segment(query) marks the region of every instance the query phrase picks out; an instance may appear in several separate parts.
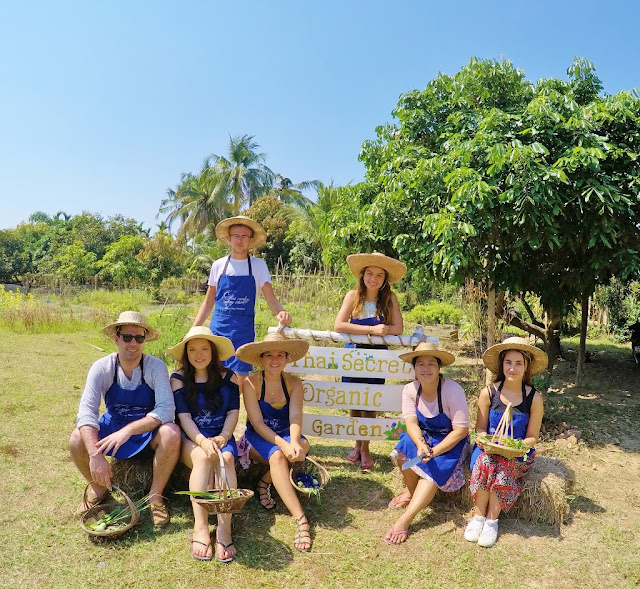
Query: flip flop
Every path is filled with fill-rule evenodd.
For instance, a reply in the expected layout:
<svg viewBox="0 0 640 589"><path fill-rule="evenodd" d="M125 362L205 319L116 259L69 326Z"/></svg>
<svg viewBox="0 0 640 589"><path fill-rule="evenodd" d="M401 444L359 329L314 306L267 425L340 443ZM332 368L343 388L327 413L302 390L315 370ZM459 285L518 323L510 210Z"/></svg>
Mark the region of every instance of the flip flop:
<svg viewBox="0 0 640 589"><path fill-rule="evenodd" d="M411 494L406 498L409 492L405 491L400 494L394 497L389 501L388 506L391 509L397 509L405 507L411 502Z"/></svg>
<svg viewBox="0 0 640 589"><path fill-rule="evenodd" d="M213 555L211 556L199 556L194 553L193 548L193 544L199 544L203 547L204 545L206 552L210 546L211 548L211 543L204 543L193 539L191 534L189 534L188 538L190 546L191 555L195 560L202 561L210 561L213 559Z"/></svg>
<svg viewBox="0 0 640 589"><path fill-rule="evenodd" d="M215 557L218 562L226 564L230 563L234 560L235 556L235 555L226 559L221 559L217 554L217 549L216 551L216 555ZM229 547L234 546L234 543L232 542L228 544L225 544L219 541L216 541L216 545L218 545L222 546L225 551L228 551Z"/></svg>
<svg viewBox="0 0 640 589"><path fill-rule="evenodd" d="M393 542L385 537L382 538L387 544L393 546L397 546L403 543L407 540L409 534L409 530L395 530L393 525L390 530L392 537L399 535L405 535L405 539L398 543Z"/></svg>
<svg viewBox="0 0 640 589"><path fill-rule="evenodd" d="M349 463L354 464L358 463L359 462L361 457L361 453L360 448L356 447L347 455L346 459Z"/></svg>
<svg viewBox="0 0 640 589"><path fill-rule="evenodd" d="M374 463L373 459L370 455L368 459L368 461L361 453L361 466L362 470L370 470L374 467Z"/></svg>

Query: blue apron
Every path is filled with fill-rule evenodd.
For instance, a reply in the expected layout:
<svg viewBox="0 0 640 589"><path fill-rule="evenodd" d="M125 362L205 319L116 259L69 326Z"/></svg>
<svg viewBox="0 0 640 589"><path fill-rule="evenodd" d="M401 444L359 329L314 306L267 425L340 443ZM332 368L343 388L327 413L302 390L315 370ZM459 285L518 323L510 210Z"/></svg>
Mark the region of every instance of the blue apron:
<svg viewBox="0 0 640 589"><path fill-rule="evenodd" d="M372 317L360 319L351 317L349 322L358 325L374 326L384 323L384 318L380 317ZM350 377L342 377L342 382L354 383L383 384L385 383L385 379L377 378L370 378ZM344 348L375 349L388 349L388 346L381 344L359 344L347 343Z"/></svg>
<svg viewBox="0 0 640 589"><path fill-rule="evenodd" d="M426 443L432 448L443 440L453 429L452 422L443 411L442 398L442 377L438 381L437 395L439 414L433 417L426 417L417 409L422 390L420 385L416 399L416 412L419 425ZM440 487L444 486L452 475L461 457L467 438L465 437L452 448L446 452L431 459L427 462L421 462L415 465L424 472ZM395 449L403 453L409 460L417 457L417 449L415 444L407 433L403 433Z"/></svg>
<svg viewBox="0 0 640 589"><path fill-rule="evenodd" d="M526 394L526 390L524 382L522 384L522 394L523 400L521 404L514 408L519 412L512 411L513 433L514 439L525 439L530 415L531 403L536 390L533 387L528 397ZM498 411L499 405L505 406L500 399L501 391L504 385L504 381L502 381L497 389L492 386L490 387L491 395L491 403L489 415L489 422L488 435L494 435L504 411ZM472 470L477 459L483 450L476 446L472 452L470 468ZM527 454L527 459L536 451L532 447ZM517 461L523 461L525 457L518 457Z"/></svg>
<svg viewBox="0 0 640 589"><path fill-rule="evenodd" d="M123 388L118 384L117 379L119 364L118 356L116 355L114 376L112 384L105 394L105 401L106 411L99 420L99 429L98 438L102 439L131 423L144 417L155 408L155 393L144 380L143 356L140 361L141 382L135 389L129 390ZM149 443L158 428L153 430L133 435L121 446L115 454L106 453L120 460L130 458L143 450Z"/></svg>
<svg viewBox="0 0 640 589"><path fill-rule="evenodd" d="M264 373L263 371L262 382L261 395L258 402L263 418L263 422L277 434L288 442L291 443L289 410L290 408L290 397L286 386L286 382L283 373L281 376L281 383L285 398L285 405L281 408L275 408L264 400L265 394L265 386ZM247 421L245 435L250 444L253 446L263 459L268 460L275 451L279 450L278 446L269 442L260 436L255 430L250 421ZM303 435L300 439L306 439Z"/></svg>
<svg viewBox="0 0 640 589"><path fill-rule="evenodd" d="M223 336L229 338L236 349L243 345L254 341L255 337L254 321L256 296L256 283L251 271L251 255L247 259L249 272L247 276L227 276L226 272L231 258L229 255L217 284L214 311L210 325L211 331L216 335ZM231 371L249 373L252 369L252 365L241 361L235 355L221 363Z"/></svg>

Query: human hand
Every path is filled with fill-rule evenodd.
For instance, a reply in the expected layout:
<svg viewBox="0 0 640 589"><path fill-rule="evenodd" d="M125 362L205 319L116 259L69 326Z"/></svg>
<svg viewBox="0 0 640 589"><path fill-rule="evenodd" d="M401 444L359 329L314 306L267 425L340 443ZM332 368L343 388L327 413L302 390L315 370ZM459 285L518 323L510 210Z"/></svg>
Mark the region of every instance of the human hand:
<svg viewBox="0 0 640 589"><path fill-rule="evenodd" d="M433 457L433 453L432 449L429 445L424 442L419 442L416 446L418 455L423 454L422 462L427 462Z"/></svg>
<svg viewBox="0 0 640 589"><path fill-rule="evenodd" d="M217 459L218 456L216 450L216 444L213 438L205 438L200 442L200 447L205 453L210 460Z"/></svg>
<svg viewBox="0 0 640 589"><path fill-rule="evenodd" d="M111 480L112 475L111 466L103 454L97 452L94 454L90 455L89 464L92 481L98 485L106 488L110 490L112 489Z"/></svg>
<svg viewBox="0 0 640 589"><path fill-rule="evenodd" d="M104 455L110 454L115 455L118 450L123 444L127 442L131 435L128 431L126 426L121 429L116 431L100 440L96 444L96 450Z"/></svg>
<svg viewBox="0 0 640 589"><path fill-rule="evenodd" d="M281 324L286 325L290 325L292 321L292 317L291 316L287 311L283 310L276 315L276 317Z"/></svg>
<svg viewBox="0 0 640 589"><path fill-rule="evenodd" d="M289 444L292 450L292 456L289 460L292 462L300 462L304 460L305 456L304 450L298 441L293 441Z"/></svg>
<svg viewBox="0 0 640 589"><path fill-rule="evenodd" d="M389 326L385 324L381 324L372 326L371 327L370 335L384 336L388 334L389 330Z"/></svg>
<svg viewBox="0 0 640 589"><path fill-rule="evenodd" d="M217 447L221 450L222 450L222 448L226 446L227 442L226 438L221 435L219 435L212 438L210 438Z"/></svg>

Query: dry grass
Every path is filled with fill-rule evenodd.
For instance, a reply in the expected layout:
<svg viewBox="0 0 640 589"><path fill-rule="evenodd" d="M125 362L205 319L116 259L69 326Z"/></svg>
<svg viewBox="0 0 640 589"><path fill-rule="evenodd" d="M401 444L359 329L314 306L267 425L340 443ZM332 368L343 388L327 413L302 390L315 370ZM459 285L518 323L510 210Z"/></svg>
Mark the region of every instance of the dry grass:
<svg viewBox="0 0 640 589"><path fill-rule="evenodd" d="M298 554L292 546L294 527L280 500L274 512L263 511L253 499L234 520L234 538L240 554L231 566L195 562L189 557L187 535L193 523L189 500L171 497L172 524L164 530L154 530L146 513L141 523L118 541L90 541L72 514L81 498L83 483L68 457L66 446L89 365L103 354L86 343L105 342L91 331L68 334L17 334L1 329L0 361L4 376L0 393L0 503L0 586L10 588L82 588L104 585L115 588L194 587L376 587L552 587L636 587L640 582L640 497L636 489L640 474L640 442L636 429L626 427L625 415L637 422L640 404L632 373L612 370L607 355L587 367L587 383L577 392L561 368L554 377L555 416L571 425L590 424L594 431L621 438L617 446L604 441L595 433L575 446L557 451L549 441L549 455L560 455L575 473L576 483L566 522L560 527L511 517L501 521L501 536L496 546L486 551L462 538L468 507L436 502L416 518L408 542L398 547L389 547L380 539L399 514L385 505L402 488L400 476L386 457L391 443L374 443L375 470L366 474L344 461L349 448L348 442L312 439L312 455L330 471L332 479L319 504L313 499L302 499L312 525L313 552ZM587 418L578 420L576 412L591 407ZM596 380L607 372L608 388Z"/></svg>

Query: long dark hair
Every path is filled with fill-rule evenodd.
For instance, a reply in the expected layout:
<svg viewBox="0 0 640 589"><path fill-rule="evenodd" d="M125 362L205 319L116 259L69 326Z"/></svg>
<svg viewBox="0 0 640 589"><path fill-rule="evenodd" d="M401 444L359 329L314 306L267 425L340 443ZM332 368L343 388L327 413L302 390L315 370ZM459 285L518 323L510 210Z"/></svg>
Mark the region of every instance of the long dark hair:
<svg viewBox="0 0 640 589"><path fill-rule="evenodd" d="M205 387L206 408L214 413L222 404L222 397L220 391L220 387L223 381L222 371L225 369L220 362L218 352L214 343L209 341L212 353L211 361L207 367L207 379L206 383L202 383ZM198 396L195 378L195 369L189 361L187 351L188 341L184 348L182 359L183 375L183 384L185 399L190 409L196 410L197 396Z"/></svg>
<svg viewBox="0 0 640 589"><path fill-rule="evenodd" d="M385 281L378 291L378 297L376 303L376 315L383 319L384 324L388 324L391 320L392 314L392 308L391 289L388 281L389 275L385 269ZM366 296L367 288L364 282L364 274L367 268L366 266L362 271L356 288L357 292L357 301L352 311L352 316L356 318L364 306Z"/></svg>
<svg viewBox="0 0 640 589"><path fill-rule="evenodd" d="M519 352L523 357L525 361L525 370L523 376L523 381L525 385L532 386L531 366L532 358L530 354L525 351L513 348L515 349L510 349L502 350L499 354L498 361L499 359L497 378L497 382L505 381L506 377L504 373L504 359L507 353L511 351Z"/></svg>

